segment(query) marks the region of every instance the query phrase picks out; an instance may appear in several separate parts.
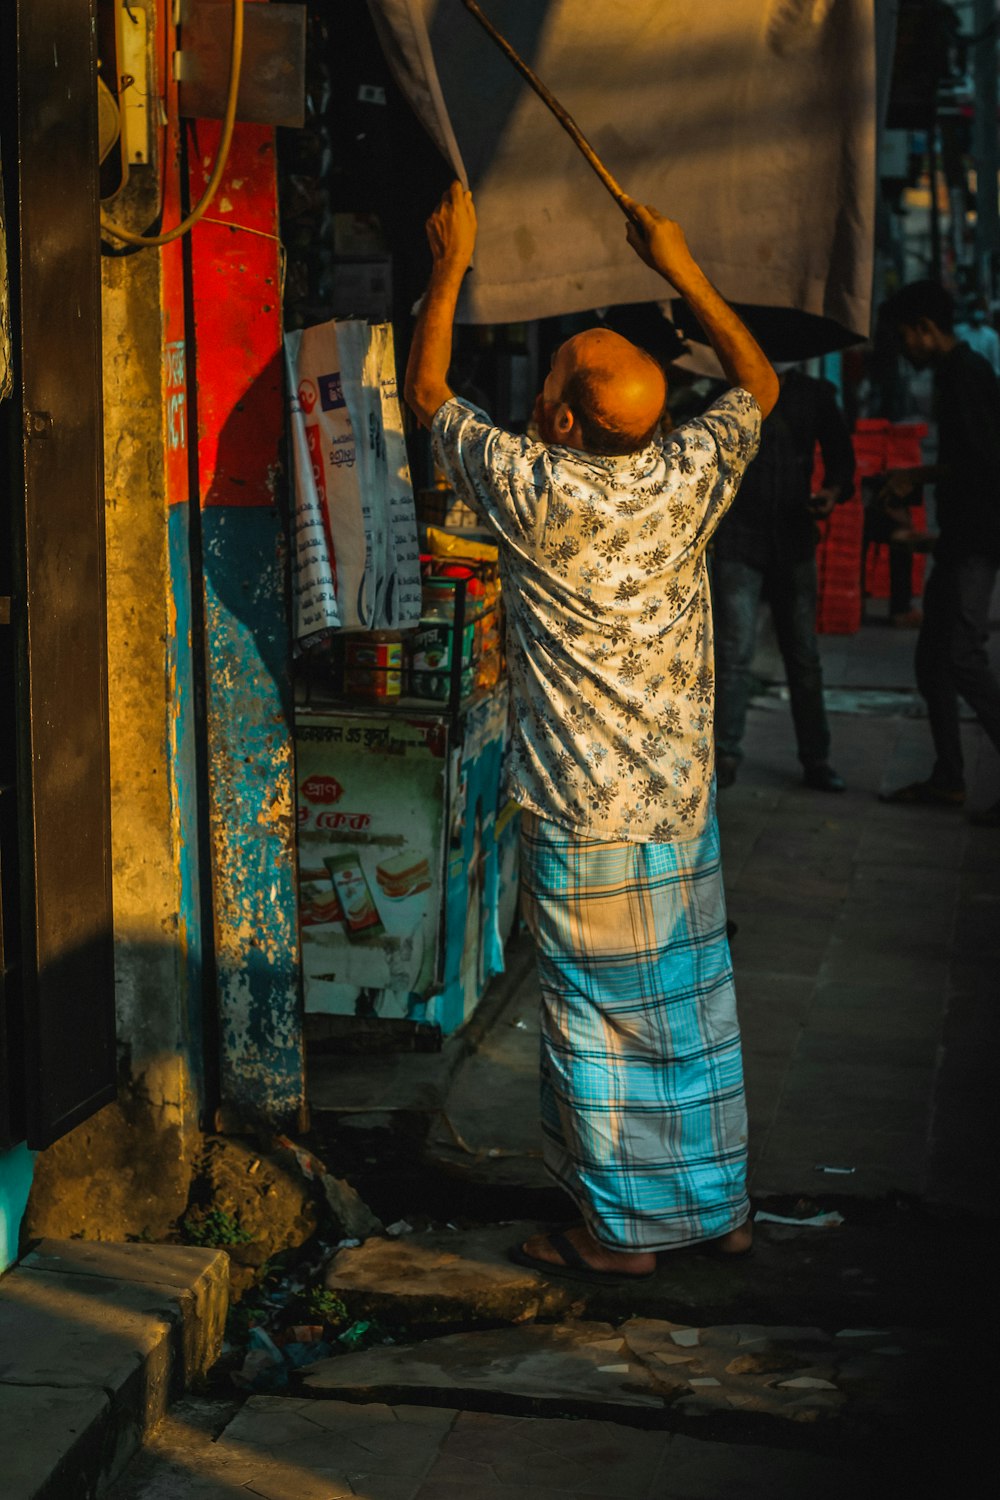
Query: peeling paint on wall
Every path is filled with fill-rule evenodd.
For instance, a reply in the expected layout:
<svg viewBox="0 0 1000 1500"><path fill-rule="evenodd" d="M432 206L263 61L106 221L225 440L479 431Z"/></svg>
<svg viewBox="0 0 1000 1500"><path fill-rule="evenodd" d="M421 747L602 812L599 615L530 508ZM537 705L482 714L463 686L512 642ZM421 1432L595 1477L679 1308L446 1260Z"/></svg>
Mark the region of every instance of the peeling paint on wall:
<svg viewBox="0 0 1000 1500"><path fill-rule="evenodd" d="M192 248L198 382L198 450L204 579L212 883L224 1109L241 1121L294 1125L304 1105L304 1066L296 895L289 640L284 532L275 497L280 484L283 407L275 165L273 130L241 125L235 135L223 189L232 206L234 227L205 225ZM197 145L213 147L218 127L199 121ZM194 169L191 192L200 192L202 171Z"/></svg>

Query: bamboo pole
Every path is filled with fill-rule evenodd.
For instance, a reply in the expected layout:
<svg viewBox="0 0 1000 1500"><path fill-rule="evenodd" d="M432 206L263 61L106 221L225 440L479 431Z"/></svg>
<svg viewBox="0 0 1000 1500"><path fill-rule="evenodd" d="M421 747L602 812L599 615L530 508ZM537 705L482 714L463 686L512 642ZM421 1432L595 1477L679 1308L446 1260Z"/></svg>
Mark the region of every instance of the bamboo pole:
<svg viewBox="0 0 1000 1500"><path fill-rule="evenodd" d="M641 222L627 207L624 191L593 149L572 117L501 33L491 23L475 0L462 0L465 7L484 29L563 127L627 218L641 229Z"/></svg>

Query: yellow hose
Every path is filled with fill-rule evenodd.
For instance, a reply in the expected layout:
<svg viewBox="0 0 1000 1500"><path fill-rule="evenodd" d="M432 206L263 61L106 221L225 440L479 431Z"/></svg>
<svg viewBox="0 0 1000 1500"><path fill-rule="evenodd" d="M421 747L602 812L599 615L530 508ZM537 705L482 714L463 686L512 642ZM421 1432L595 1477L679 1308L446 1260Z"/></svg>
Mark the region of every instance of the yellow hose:
<svg viewBox="0 0 1000 1500"><path fill-rule="evenodd" d="M221 137L214 167L202 197L188 216L172 229L155 236L140 235L113 224L102 215L100 222L103 236L141 247L159 247L175 241L190 231L206 212L219 188L229 155L235 123L243 50L244 22L244 0L233 0L233 31L227 97Z"/></svg>

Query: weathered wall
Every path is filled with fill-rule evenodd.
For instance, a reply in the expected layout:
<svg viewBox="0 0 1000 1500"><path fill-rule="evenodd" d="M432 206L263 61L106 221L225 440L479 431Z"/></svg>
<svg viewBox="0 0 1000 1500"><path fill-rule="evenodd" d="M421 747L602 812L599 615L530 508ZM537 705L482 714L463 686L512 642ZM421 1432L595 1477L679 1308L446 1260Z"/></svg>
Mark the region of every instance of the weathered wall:
<svg viewBox="0 0 1000 1500"><path fill-rule="evenodd" d="M294 1129L303 1124L304 1066L296 902L293 752L285 542L279 504L284 423L280 270L274 130L266 126L238 126L211 223L199 226L191 249L198 394L198 462L203 543L209 814L212 844L212 892L223 1115L230 1129L261 1121ZM192 198L200 194L215 154L220 129L214 122L198 122L191 160Z"/></svg>

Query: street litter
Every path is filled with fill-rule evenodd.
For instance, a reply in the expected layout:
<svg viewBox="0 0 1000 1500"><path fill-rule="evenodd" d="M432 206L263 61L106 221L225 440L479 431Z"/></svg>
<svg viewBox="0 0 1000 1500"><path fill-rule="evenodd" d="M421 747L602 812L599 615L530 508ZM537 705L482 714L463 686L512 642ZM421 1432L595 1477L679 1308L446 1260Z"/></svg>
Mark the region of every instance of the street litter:
<svg viewBox="0 0 1000 1500"><path fill-rule="evenodd" d="M277 1135L275 1139L275 1145L292 1153L304 1177L308 1180L314 1180L322 1177L326 1170L322 1163L310 1152L299 1146L286 1135Z"/></svg>
<svg viewBox="0 0 1000 1500"><path fill-rule="evenodd" d="M807 1218L797 1218L769 1213L761 1210L754 1215L754 1222L766 1222L797 1227L832 1227L845 1223L843 1216L836 1211L822 1212Z"/></svg>
<svg viewBox="0 0 1000 1500"><path fill-rule="evenodd" d="M692 1347L700 1344L700 1329L692 1328L679 1328L671 1331L671 1339L676 1344L685 1347Z"/></svg>
<svg viewBox="0 0 1000 1500"><path fill-rule="evenodd" d="M348 1348L356 1348L362 1341L372 1326L371 1321L359 1320L352 1324L338 1336L338 1342Z"/></svg>
<svg viewBox="0 0 1000 1500"><path fill-rule="evenodd" d="M238 1388L260 1394L288 1389L290 1372L332 1355L334 1351L332 1345L322 1338L323 1329L309 1325L301 1325L289 1330L289 1334L303 1333L309 1336L305 1339L287 1337L279 1343L263 1327L255 1326L249 1331L248 1350L240 1369L232 1372L232 1381Z"/></svg>
<svg viewBox="0 0 1000 1500"><path fill-rule="evenodd" d="M396 1238L413 1233L413 1225L407 1221L401 1219L386 1227L385 1231L388 1236Z"/></svg>
<svg viewBox="0 0 1000 1500"><path fill-rule="evenodd" d="M813 1169L817 1172L829 1175L853 1175L856 1171L855 1167L827 1165L816 1165Z"/></svg>

